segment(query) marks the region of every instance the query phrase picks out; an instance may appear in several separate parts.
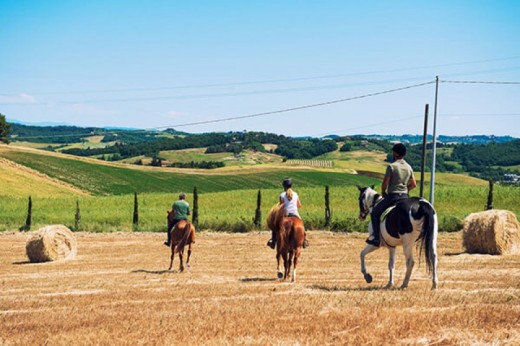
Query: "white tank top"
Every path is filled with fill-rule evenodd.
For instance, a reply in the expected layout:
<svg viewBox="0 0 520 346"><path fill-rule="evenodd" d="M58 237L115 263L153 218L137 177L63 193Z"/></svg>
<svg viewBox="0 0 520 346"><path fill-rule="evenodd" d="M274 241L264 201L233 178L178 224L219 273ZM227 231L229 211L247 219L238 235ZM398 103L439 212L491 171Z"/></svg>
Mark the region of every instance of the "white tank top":
<svg viewBox="0 0 520 346"><path fill-rule="evenodd" d="M283 192L280 196L283 202L286 216L287 215L292 214L297 216L301 218L298 212L297 202L299 198L297 193L293 191L293 197L289 202L289 200L286 195L286 192Z"/></svg>

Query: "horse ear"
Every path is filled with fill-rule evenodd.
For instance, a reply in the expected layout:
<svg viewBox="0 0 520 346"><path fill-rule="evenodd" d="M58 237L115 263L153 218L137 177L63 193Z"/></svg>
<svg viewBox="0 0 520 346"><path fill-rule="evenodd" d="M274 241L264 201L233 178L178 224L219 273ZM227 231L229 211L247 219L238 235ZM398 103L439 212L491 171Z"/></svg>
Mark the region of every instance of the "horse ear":
<svg viewBox="0 0 520 346"><path fill-rule="evenodd" d="M372 188L370 189L375 189L375 185L374 184L370 186Z"/></svg>
<svg viewBox="0 0 520 346"><path fill-rule="evenodd" d="M356 185L359 191L362 191L363 189L364 188L359 185Z"/></svg>

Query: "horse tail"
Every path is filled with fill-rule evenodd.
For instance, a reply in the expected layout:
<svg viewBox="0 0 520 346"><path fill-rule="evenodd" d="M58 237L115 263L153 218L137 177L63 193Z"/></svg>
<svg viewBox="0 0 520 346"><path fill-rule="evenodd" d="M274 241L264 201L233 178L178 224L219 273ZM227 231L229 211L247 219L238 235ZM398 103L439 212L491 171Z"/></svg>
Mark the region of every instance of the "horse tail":
<svg viewBox="0 0 520 346"><path fill-rule="evenodd" d="M421 242L420 251L424 250L425 259L429 274L433 271L435 263L436 250L438 227L438 222L436 213L432 205L428 201L424 200L420 200L420 210L422 211L424 219L423 220L423 226L421 234Z"/></svg>
<svg viewBox="0 0 520 346"><path fill-rule="evenodd" d="M293 223L291 219L292 218L283 218L280 225L278 235L277 243L280 247L284 247L287 241L287 237L291 235L290 234L292 230Z"/></svg>
<svg viewBox="0 0 520 346"><path fill-rule="evenodd" d="M176 253L183 252L184 250L185 245L191 243L194 239L194 234L192 230L192 225L191 223L186 221L186 223L184 227L184 233L182 238L178 245L176 247L174 251Z"/></svg>

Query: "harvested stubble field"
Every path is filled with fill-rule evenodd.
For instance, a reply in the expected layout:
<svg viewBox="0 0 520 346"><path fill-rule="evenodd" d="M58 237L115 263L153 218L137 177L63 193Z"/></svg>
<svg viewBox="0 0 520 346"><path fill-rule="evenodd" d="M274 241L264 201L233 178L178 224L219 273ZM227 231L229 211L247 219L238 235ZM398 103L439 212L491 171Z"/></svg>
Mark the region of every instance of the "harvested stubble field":
<svg viewBox="0 0 520 346"><path fill-rule="evenodd" d="M76 260L39 264L29 264L25 255L26 233L0 233L0 250L1 256L0 345L141 344L154 345L189 344L220 345L224 344L281 345L310 344L463 344L520 344L520 255L498 256L461 254L461 233L441 234L439 241L439 290L430 291L431 282L423 263L415 268L408 290L383 290L387 277L387 250L381 250L368 256L368 268L375 280L371 285L366 284L359 270L359 252L363 246L365 234L338 234L317 231L309 232L310 248L304 249L295 284L276 280L274 252L264 245L270 234L263 232L241 234L199 233L192 257L192 269L183 273L165 271L169 263L169 250L161 244L165 234L143 233L77 234L78 256ZM404 264L400 250L396 265L396 280L403 280Z"/></svg>

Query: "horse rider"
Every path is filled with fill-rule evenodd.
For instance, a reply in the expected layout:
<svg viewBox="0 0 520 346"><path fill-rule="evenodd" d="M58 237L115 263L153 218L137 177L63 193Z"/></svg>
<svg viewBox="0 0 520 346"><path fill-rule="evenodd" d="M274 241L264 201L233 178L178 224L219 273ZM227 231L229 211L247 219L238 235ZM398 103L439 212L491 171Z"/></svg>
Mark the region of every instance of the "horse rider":
<svg viewBox="0 0 520 346"><path fill-rule="evenodd" d="M404 160L407 151L405 146L401 143L396 143L392 149L393 157L394 161L387 166L383 181L381 186L383 199L374 206L371 214L372 234L365 242L376 247L380 247L380 218L383 212L388 208L396 204L400 200L409 197L408 192L415 188L417 184L414 176L412 167Z"/></svg>
<svg viewBox="0 0 520 346"><path fill-rule="evenodd" d="M285 178L282 183L283 189L284 187L284 192L280 194L280 204L282 204L285 211L285 217L296 217L301 219L298 210L301 206L301 202L297 193L292 190L292 180L289 178ZM274 230L272 230L272 235L271 239L267 242L267 246L268 246L274 249L276 245L276 234ZM306 238L306 233L305 236L303 248L310 246Z"/></svg>
<svg viewBox="0 0 520 346"><path fill-rule="evenodd" d="M190 213L189 203L185 200L186 194L182 191L179 195L179 200L175 201L172 206L172 210L174 214L173 223L167 231L167 242L166 240L163 245L170 246L171 240L171 231L178 222L182 220L187 220Z"/></svg>

